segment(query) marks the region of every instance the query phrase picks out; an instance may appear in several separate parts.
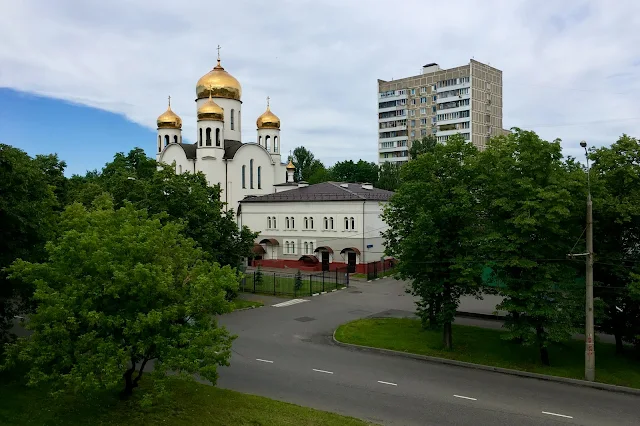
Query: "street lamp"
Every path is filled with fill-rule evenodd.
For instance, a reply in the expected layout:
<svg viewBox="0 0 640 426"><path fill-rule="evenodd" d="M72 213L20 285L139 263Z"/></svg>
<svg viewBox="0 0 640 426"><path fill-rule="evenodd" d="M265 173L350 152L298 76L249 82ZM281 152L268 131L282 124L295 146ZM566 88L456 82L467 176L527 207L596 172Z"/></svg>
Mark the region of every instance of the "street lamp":
<svg viewBox="0 0 640 426"><path fill-rule="evenodd" d="M581 140L580 145L584 149L587 163L587 176L588 184L587 205L586 228L586 305L585 332L585 380L591 381L595 381L595 360L594 337L594 322L593 299L593 260L594 256L593 247L593 228L592 205L590 186L590 170L587 143Z"/></svg>

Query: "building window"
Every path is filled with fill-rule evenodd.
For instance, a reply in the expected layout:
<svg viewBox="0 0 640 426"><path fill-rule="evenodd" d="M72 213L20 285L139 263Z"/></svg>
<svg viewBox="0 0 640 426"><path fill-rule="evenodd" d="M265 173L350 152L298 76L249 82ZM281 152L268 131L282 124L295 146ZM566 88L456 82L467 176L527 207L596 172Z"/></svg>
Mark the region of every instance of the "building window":
<svg viewBox="0 0 640 426"><path fill-rule="evenodd" d="M420 113L421 115L425 115L426 113L426 108L420 108Z"/></svg>
<svg viewBox="0 0 640 426"><path fill-rule="evenodd" d="M271 217L267 217L267 229L271 229L272 228L272 224Z"/></svg>
<svg viewBox="0 0 640 426"><path fill-rule="evenodd" d="M309 222L308 217L304 217L304 229L309 229Z"/></svg>
<svg viewBox="0 0 640 426"><path fill-rule="evenodd" d="M276 153L277 153L279 148L278 145L278 136L274 136L273 147L273 152Z"/></svg>
<svg viewBox="0 0 640 426"><path fill-rule="evenodd" d="M178 143L178 136L176 135L174 135L174 143Z"/></svg>
<svg viewBox="0 0 640 426"><path fill-rule="evenodd" d="M252 189L254 188L253 169L253 165L254 161L252 158L250 161L249 179L250 181L250 188Z"/></svg>
<svg viewBox="0 0 640 426"><path fill-rule="evenodd" d="M161 152L162 150L162 142L160 134L158 137L158 152Z"/></svg>
<svg viewBox="0 0 640 426"><path fill-rule="evenodd" d="M350 218L351 226L351 230L355 230L355 218L353 217Z"/></svg>
<svg viewBox="0 0 640 426"><path fill-rule="evenodd" d="M314 244L313 242L309 242L309 245L310 253L313 253L314 251Z"/></svg>
<svg viewBox="0 0 640 426"><path fill-rule="evenodd" d="M234 130L234 109L231 109L230 120L230 130Z"/></svg>
<svg viewBox="0 0 640 426"><path fill-rule="evenodd" d="M199 144L200 148L202 146L203 138L202 132L202 128L200 128L199 131Z"/></svg>
<svg viewBox="0 0 640 426"><path fill-rule="evenodd" d="M207 128L206 131L206 146L210 146L212 145L211 134L211 128Z"/></svg>
<svg viewBox="0 0 640 426"><path fill-rule="evenodd" d="M265 137L265 147L268 151L269 150L271 149L271 145L270 136L268 135L266 136Z"/></svg>
<svg viewBox="0 0 640 426"><path fill-rule="evenodd" d="M329 229L328 220L328 218L326 217L324 217L324 229L327 230Z"/></svg>
<svg viewBox="0 0 640 426"><path fill-rule="evenodd" d="M167 135L166 134L164 138L165 140L165 147L168 146L169 142L169 136Z"/></svg>
<svg viewBox="0 0 640 426"><path fill-rule="evenodd" d="M310 219L310 229L314 229L314 226L313 217L308 218Z"/></svg>
<svg viewBox="0 0 640 426"><path fill-rule="evenodd" d="M241 176L242 180L242 188L245 189L246 189L246 165L243 165L242 168L242 172Z"/></svg>
<svg viewBox="0 0 640 426"><path fill-rule="evenodd" d="M345 230L349 230L349 221L348 217L344 217L344 224Z"/></svg>
<svg viewBox="0 0 640 426"><path fill-rule="evenodd" d="M411 95L415 95L416 94L416 90L415 89L411 89Z"/></svg>
<svg viewBox="0 0 640 426"><path fill-rule="evenodd" d="M277 229L276 217L272 217L273 229Z"/></svg>
<svg viewBox="0 0 640 426"><path fill-rule="evenodd" d="M415 127L416 123L416 120L411 120L411 127Z"/></svg>
<svg viewBox="0 0 640 426"><path fill-rule="evenodd" d="M285 219L285 225L286 229L290 229L290 219L291 218L287 217Z"/></svg>
<svg viewBox="0 0 640 426"><path fill-rule="evenodd" d="M218 127L216 130L216 146L219 147L221 146L220 135L220 130Z"/></svg>
<svg viewBox="0 0 640 426"><path fill-rule="evenodd" d="M330 229L333 230L334 228L334 221L333 217L330 217Z"/></svg>
<svg viewBox="0 0 640 426"><path fill-rule="evenodd" d="M309 254L309 246L308 242L304 242L304 254Z"/></svg>
<svg viewBox="0 0 640 426"><path fill-rule="evenodd" d="M427 92L427 88L425 87L421 87L420 92L421 93L425 93Z"/></svg>
<svg viewBox="0 0 640 426"><path fill-rule="evenodd" d="M263 146L262 145L262 136L259 136L259 142L258 140L259 145Z"/></svg>
<svg viewBox="0 0 640 426"><path fill-rule="evenodd" d="M291 229L295 229L295 221L294 217L291 217Z"/></svg>
<svg viewBox="0 0 640 426"><path fill-rule="evenodd" d="M258 166L257 171L257 181L258 189L261 189L261 166Z"/></svg>

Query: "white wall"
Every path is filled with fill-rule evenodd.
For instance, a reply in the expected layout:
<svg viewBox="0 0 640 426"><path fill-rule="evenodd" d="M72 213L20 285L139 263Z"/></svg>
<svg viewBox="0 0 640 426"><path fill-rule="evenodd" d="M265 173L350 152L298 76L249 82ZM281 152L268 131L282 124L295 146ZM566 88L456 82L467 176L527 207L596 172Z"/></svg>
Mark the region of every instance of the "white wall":
<svg viewBox="0 0 640 426"><path fill-rule="evenodd" d="M237 100L222 98L218 98L214 97L213 100L217 104L224 110L225 136L226 139L241 141L241 133L240 122L238 119L238 115L240 114L242 102ZM208 98L204 98L196 100L196 110L203 104L208 101ZM233 131L231 128L231 110L234 109L235 118Z"/></svg>
<svg viewBox="0 0 640 426"><path fill-rule="evenodd" d="M265 149L257 144L249 143L241 146L235 154L233 159L227 161L227 196L228 208L237 211L238 206L238 202L248 195L265 195L273 192L274 178L274 170L277 165L273 164L271 156L267 153ZM250 163L253 158L253 176L254 184L252 189L250 182ZM246 166L245 181L245 188L242 187L242 165ZM261 183L260 188L258 188L258 167L261 167ZM224 169L224 163L220 166ZM223 193L223 201L225 197Z"/></svg>
<svg viewBox="0 0 640 426"><path fill-rule="evenodd" d="M194 172L194 161L187 159L187 158L183 149L180 145L176 144L170 144L163 152L160 157L160 162L170 165L175 161L176 165L176 172L179 173Z"/></svg>
<svg viewBox="0 0 640 426"><path fill-rule="evenodd" d="M181 129L171 129L159 128L156 138L156 154L160 153L166 148L165 135L169 136L169 142L173 144L176 139L178 143L182 143L181 134ZM158 150L158 144L159 140L158 137L160 137L161 144L160 145L160 150Z"/></svg>

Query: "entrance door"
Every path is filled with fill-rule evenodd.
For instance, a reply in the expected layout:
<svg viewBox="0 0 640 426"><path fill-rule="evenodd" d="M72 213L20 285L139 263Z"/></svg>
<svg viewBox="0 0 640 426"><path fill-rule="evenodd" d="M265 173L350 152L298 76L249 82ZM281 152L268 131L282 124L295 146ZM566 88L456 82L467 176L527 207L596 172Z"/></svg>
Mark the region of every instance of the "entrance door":
<svg viewBox="0 0 640 426"><path fill-rule="evenodd" d="M330 252L324 251L322 253L322 270L325 271L329 271L329 253Z"/></svg>
<svg viewBox="0 0 640 426"><path fill-rule="evenodd" d="M348 273L352 273L356 272L356 254L357 253L349 251L351 252L348 252Z"/></svg>

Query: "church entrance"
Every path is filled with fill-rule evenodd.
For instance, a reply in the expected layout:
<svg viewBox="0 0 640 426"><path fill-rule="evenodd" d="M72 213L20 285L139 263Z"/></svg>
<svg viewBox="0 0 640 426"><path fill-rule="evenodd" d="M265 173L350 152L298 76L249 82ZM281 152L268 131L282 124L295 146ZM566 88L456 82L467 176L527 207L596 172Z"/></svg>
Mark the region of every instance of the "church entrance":
<svg viewBox="0 0 640 426"><path fill-rule="evenodd" d="M348 251L348 272L351 273L355 273L356 271L356 256L357 256L355 252L350 251L349 253Z"/></svg>
<svg viewBox="0 0 640 426"><path fill-rule="evenodd" d="M329 257L330 253L327 251L323 251L322 253L321 251L322 259L322 271L329 271Z"/></svg>

